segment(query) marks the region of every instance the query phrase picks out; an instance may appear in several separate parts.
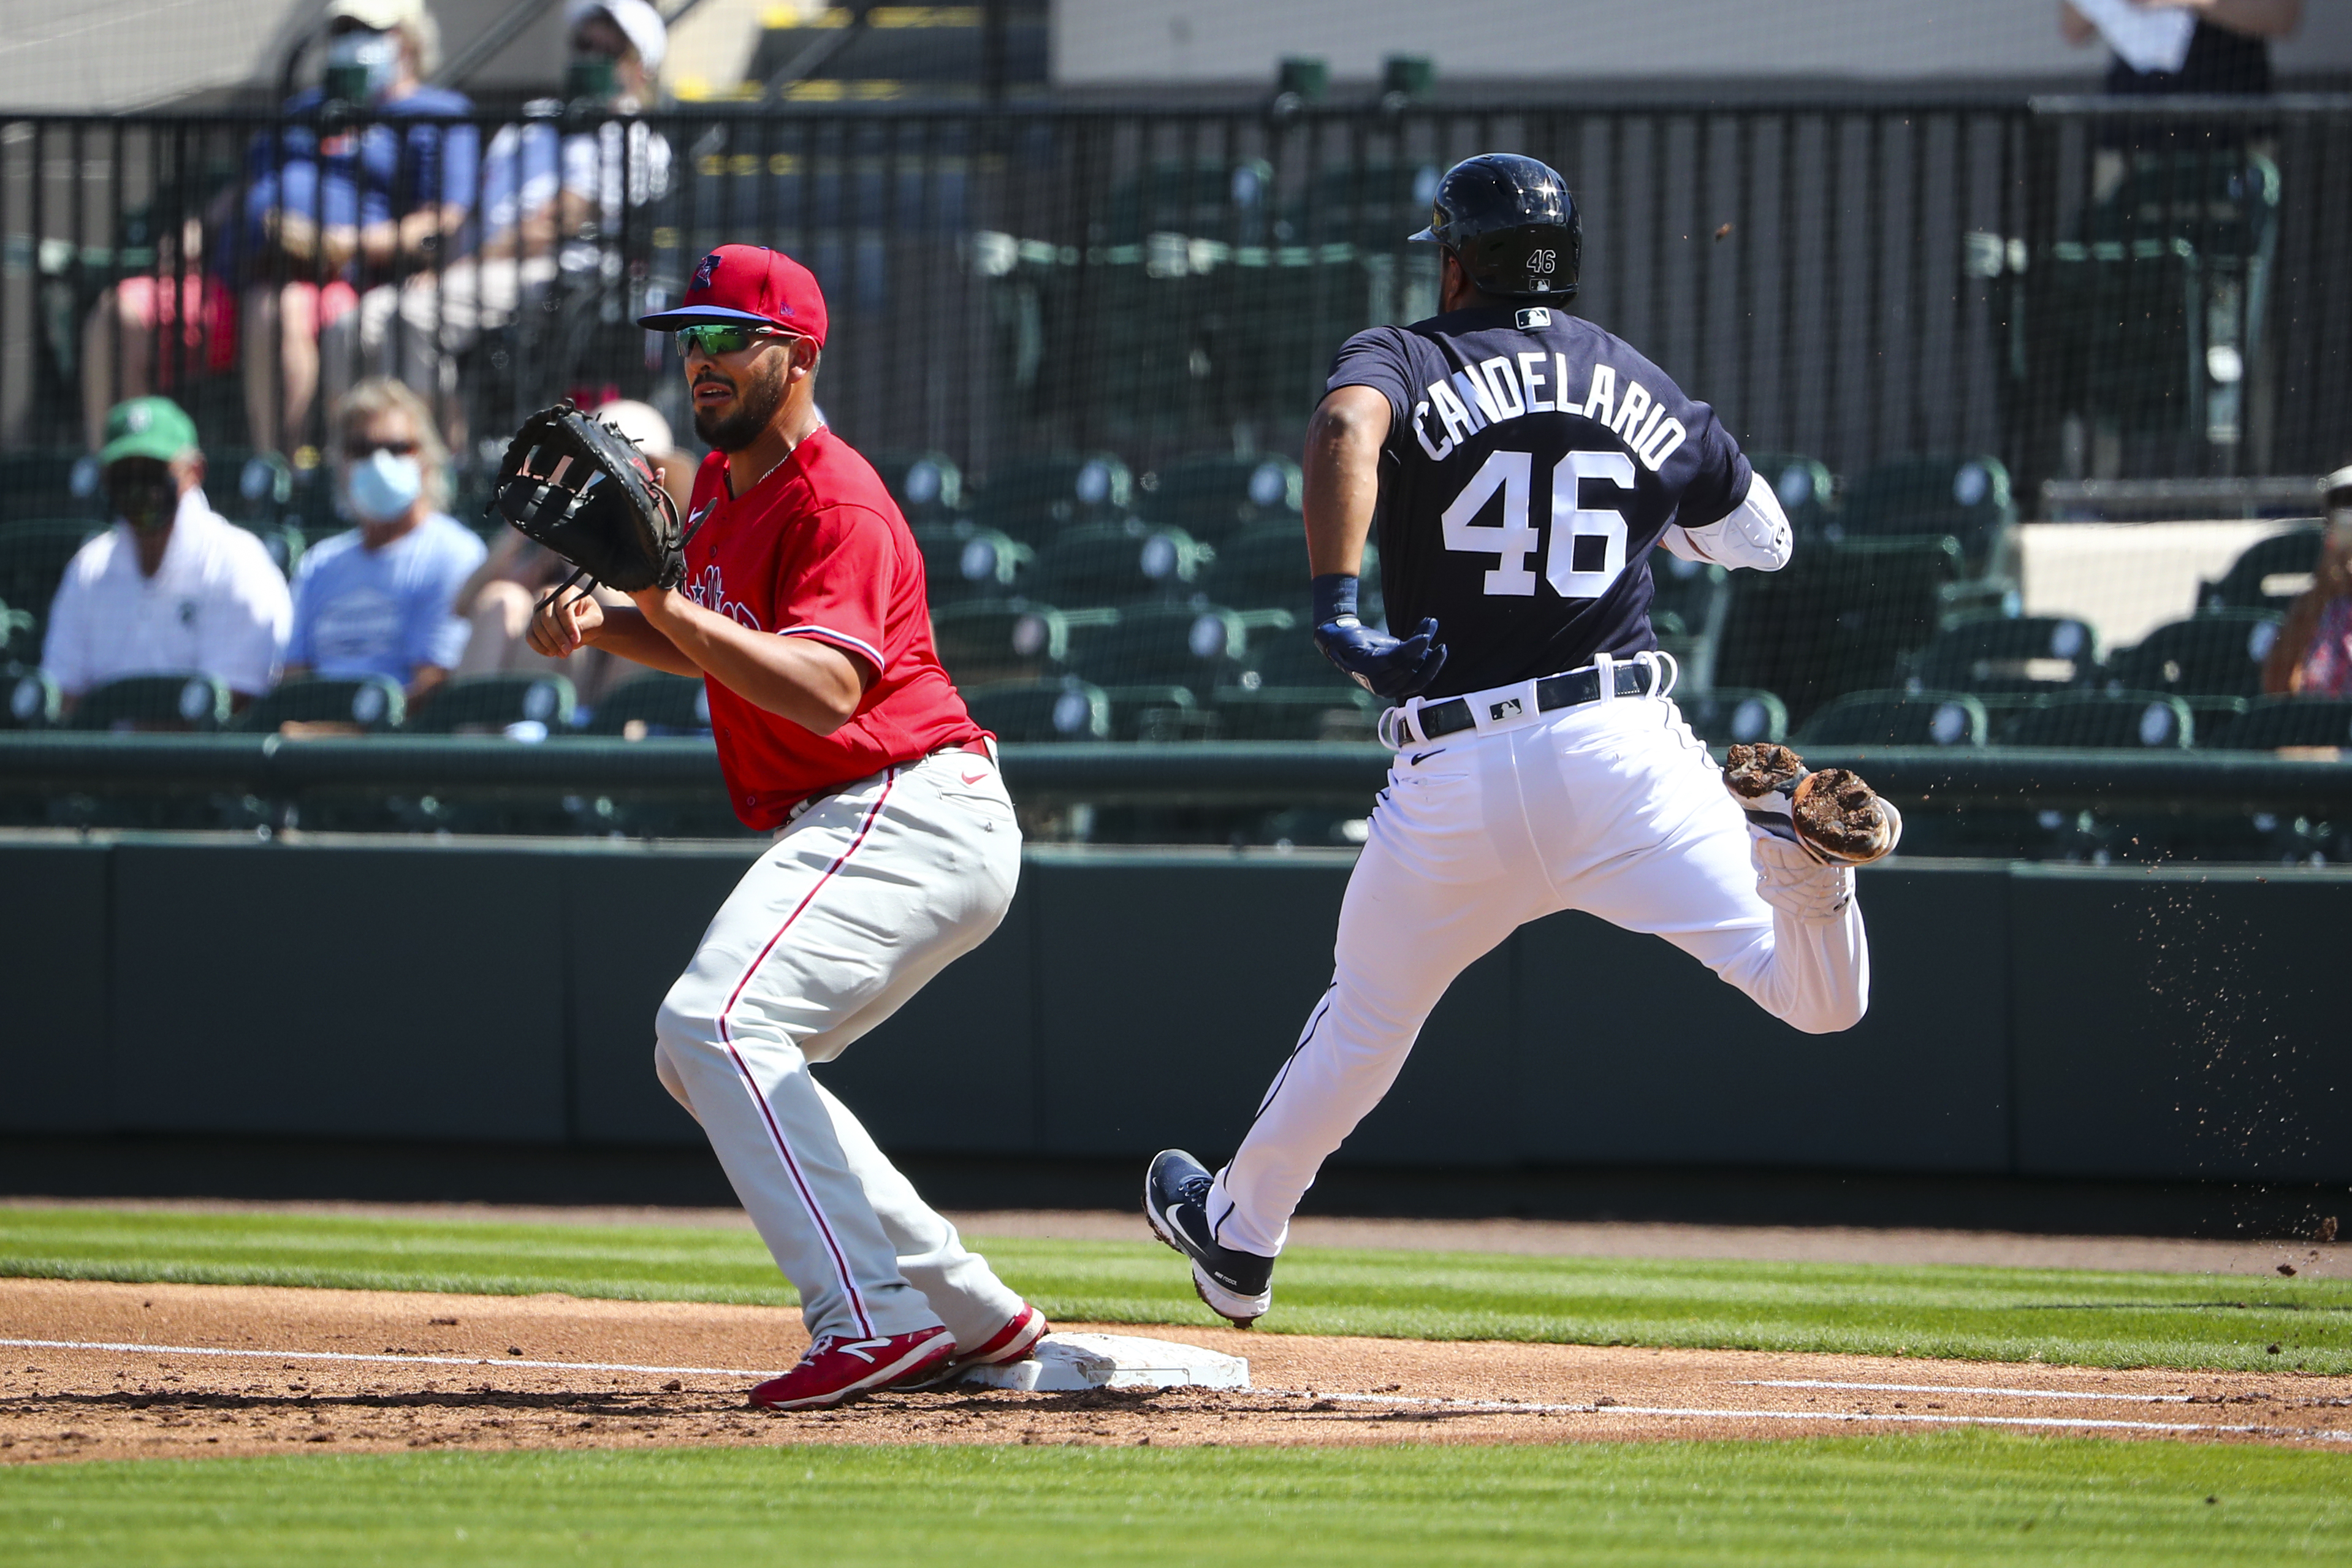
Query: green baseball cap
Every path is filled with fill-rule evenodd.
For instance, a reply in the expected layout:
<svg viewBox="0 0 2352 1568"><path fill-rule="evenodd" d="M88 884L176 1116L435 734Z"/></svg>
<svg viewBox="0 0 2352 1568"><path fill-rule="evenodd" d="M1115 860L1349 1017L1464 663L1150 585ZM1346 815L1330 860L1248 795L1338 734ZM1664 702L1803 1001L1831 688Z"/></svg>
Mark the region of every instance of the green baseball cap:
<svg viewBox="0 0 2352 1568"><path fill-rule="evenodd" d="M110 466L125 458L142 458L167 463L199 447L197 432L189 416L171 399L157 395L131 399L116 405L109 414L105 428L105 443L99 455L101 466Z"/></svg>

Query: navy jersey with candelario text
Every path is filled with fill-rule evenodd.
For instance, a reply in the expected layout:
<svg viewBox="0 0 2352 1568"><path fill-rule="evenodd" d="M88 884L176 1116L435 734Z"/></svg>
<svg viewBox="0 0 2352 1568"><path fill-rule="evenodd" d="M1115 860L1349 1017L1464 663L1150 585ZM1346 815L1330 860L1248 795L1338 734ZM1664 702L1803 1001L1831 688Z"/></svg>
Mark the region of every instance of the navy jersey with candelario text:
<svg viewBox="0 0 2352 1568"><path fill-rule="evenodd" d="M1392 424L1382 452L1377 532L1388 625L1405 629L1434 616L1449 657L1425 697L1435 699L1580 668L1603 652L1621 658L1652 648L1650 553L1670 524L1696 529L1719 521L1747 497L1750 467L1708 405L1689 400L1660 369L1612 334L1557 307L1484 306L1358 333L1339 349L1328 386L1367 385L1389 398Z"/></svg>

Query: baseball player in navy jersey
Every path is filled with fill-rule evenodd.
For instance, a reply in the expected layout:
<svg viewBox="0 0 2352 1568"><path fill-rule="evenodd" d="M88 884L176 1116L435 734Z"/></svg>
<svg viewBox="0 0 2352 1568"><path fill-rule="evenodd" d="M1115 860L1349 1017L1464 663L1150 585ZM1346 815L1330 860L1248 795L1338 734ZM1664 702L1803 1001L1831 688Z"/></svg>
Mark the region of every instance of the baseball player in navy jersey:
<svg viewBox="0 0 2352 1568"><path fill-rule="evenodd" d="M701 437L714 448L694 481L683 587L633 594L634 607L607 610L585 595L540 609L530 634L535 650L558 658L591 646L706 682L720 768L740 819L774 837L717 914L655 1020L659 1080L701 1124L739 1196L799 1297L812 1342L797 1366L751 1390L752 1404L773 1409L806 1408L1028 1355L1047 1325L914 1191L850 1112L809 1073L887 1018L945 965L982 941L1003 919L1017 881L1021 838L989 737L971 719L932 650L922 555L880 478L816 414L814 389L828 318L815 279L791 258L754 246L724 246L703 259L682 305L640 323L675 331Z"/></svg>
<svg viewBox="0 0 2352 1568"><path fill-rule="evenodd" d="M1147 1173L1144 1210L1154 1233L1192 1260L1195 1287L1212 1310L1244 1326L1264 1314L1292 1214L1323 1163L1392 1084L1426 1017L1456 975L1522 923L1567 909L1666 938L1789 1025L1811 1033L1850 1028L1867 1006L1868 953L1852 868L1889 853L1901 832L1896 811L1844 770L1809 771L1786 747L1737 747L1719 769L1669 699L1677 671L1652 633L1652 548L1735 568L1778 570L1792 552L1789 521L1715 416L1630 345L1564 309L1579 282L1581 220L1561 176L1531 158L1487 153L1457 164L1442 182L1430 227L1412 237L1443 247L1440 315L1408 326L1372 328L1343 344L1307 438L1305 509L1318 646L1346 673L1390 703L1380 731L1397 753L1342 904L1332 980L1229 1164L1214 1174L1181 1150L1161 1152ZM1361 625L1357 611L1362 546L1376 525L1387 612L1402 638Z"/></svg>

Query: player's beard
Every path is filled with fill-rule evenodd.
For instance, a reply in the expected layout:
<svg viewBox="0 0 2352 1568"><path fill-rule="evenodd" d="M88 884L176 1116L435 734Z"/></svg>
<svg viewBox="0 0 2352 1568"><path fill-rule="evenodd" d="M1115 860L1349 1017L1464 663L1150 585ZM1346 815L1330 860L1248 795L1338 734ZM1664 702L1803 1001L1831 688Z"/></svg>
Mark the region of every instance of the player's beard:
<svg viewBox="0 0 2352 1568"><path fill-rule="evenodd" d="M720 416L697 404L693 416L698 437L709 447L730 454L747 448L772 421L785 399L791 355L788 352L763 355L751 367L748 379L733 378L738 401L733 413Z"/></svg>

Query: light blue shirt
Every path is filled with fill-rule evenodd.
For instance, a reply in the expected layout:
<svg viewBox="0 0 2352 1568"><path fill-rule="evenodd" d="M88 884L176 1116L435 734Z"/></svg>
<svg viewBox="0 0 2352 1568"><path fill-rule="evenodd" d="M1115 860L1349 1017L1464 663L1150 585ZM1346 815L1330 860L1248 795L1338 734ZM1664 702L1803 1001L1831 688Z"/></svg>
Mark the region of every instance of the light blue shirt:
<svg viewBox="0 0 2352 1568"><path fill-rule="evenodd" d="M356 529L326 539L304 553L293 585L293 619L284 663L309 667L320 676L383 675L405 686L421 665L454 669L465 651L470 626L452 612L457 592L488 555L478 536L447 515L436 513L379 552L366 550Z"/></svg>

